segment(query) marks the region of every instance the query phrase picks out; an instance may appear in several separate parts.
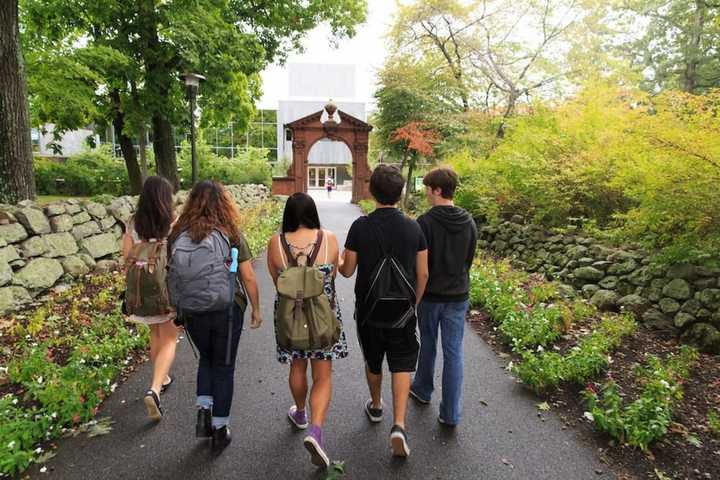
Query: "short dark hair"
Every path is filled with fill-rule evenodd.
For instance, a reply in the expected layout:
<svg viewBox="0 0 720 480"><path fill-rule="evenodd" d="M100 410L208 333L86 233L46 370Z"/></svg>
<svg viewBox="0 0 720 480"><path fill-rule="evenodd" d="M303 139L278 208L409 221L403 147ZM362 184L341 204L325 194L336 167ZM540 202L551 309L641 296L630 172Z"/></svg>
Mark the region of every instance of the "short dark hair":
<svg viewBox="0 0 720 480"><path fill-rule="evenodd" d="M423 177L423 184L434 190L438 188L441 189L441 196L446 199L453 199L455 191L458 185L459 181L457 174L450 168L444 167L440 167L432 170Z"/></svg>
<svg viewBox="0 0 720 480"><path fill-rule="evenodd" d="M287 199L283 214L282 229L282 233L294 232L301 226L311 229L320 228L320 222L318 213L315 202L307 193L297 192L292 195Z"/></svg>
<svg viewBox="0 0 720 480"><path fill-rule="evenodd" d="M370 179L370 192L377 202L382 205L394 205L400 200L405 182L401 172L396 166L381 164L376 167L373 172Z"/></svg>

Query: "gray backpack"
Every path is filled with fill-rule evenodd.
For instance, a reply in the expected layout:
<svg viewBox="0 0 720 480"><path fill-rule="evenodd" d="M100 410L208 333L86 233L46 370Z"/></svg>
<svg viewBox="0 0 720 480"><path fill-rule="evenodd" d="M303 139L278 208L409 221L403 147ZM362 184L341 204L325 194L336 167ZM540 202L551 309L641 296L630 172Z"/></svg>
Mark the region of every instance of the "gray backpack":
<svg viewBox="0 0 720 480"><path fill-rule="evenodd" d="M171 304L181 313L199 313L226 310L230 307L232 301L231 284L229 280L229 265L231 261L231 246L227 236L214 229L208 236L199 243L194 243L187 232L181 233L173 243L171 247L168 274L167 278Z"/></svg>

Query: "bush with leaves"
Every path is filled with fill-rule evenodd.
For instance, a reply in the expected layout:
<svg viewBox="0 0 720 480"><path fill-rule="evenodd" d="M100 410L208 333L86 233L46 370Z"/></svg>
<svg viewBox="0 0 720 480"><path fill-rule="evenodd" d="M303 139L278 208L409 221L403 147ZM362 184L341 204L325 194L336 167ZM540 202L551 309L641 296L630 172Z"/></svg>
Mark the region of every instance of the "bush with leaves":
<svg viewBox="0 0 720 480"><path fill-rule="evenodd" d="M664 361L653 355L647 355L645 365L636 368L636 378L643 388L637 399L624 406L623 398L616 383L612 380L606 383L598 393L593 387L586 390L585 395L588 405L587 418L592 420L599 430L606 432L619 441L646 450L651 443L664 437L672 420L673 407L683 396L682 384L689 374L690 370L699 358L697 351L690 347L682 346L678 354L672 354Z"/></svg>
<svg viewBox="0 0 720 480"><path fill-rule="evenodd" d="M69 157L64 163L58 160L37 157L34 161L36 183L38 193L42 195L56 195L89 196L107 194L115 196L129 193L129 186L126 168L122 159L114 158L106 147L84 152Z"/></svg>

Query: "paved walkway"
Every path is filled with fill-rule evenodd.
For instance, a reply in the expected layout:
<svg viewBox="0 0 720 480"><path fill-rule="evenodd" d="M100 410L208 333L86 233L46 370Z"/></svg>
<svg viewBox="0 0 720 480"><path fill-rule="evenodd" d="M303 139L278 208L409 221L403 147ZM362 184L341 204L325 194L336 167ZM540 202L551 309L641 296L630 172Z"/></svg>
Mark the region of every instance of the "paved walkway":
<svg viewBox="0 0 720 480"><path fill-rule="evenodd" d="M346 461L346 479L597 479L596 469L608 470L597 461L592 448L573 432L561 430L561 422L551 413L543 423L537 416L536 400L504 373L502 361L470 330L465 339L465 420L455 432L441 429L436 420L438 399L426 408L410 404L408 423L412 456L406 461L392 459L389 452L390 414L382 424L370 425L361 407L368 396L363 374L363 364L352 319L352 281L340 278L337 283L351 351L348 358L336 362L334 374L334 396L325 430L327 448L333 459ZM163 398L166 416L158 426L147 422L141 396L147 387L150 375L149 364L144 366L113 394L100 414L116 421L112 433L91 439L84 436L62 440L56 457L49 462L47 474L40 474L36 466L30 471L32 478L86 479L321 479L325 476L311 465L301 442L303 435L292 430L284 415L292 401L287 386L287 367L276 362L272 321L272 284L262 258L255 263L261 285L264 326L258 331L247 329L241 338L236 379L236 394L232 414L233 442L220 457L212 459L206 442L194 439L194 404L195 360L185 340L180 344L174 372L176 382ZM337 233L342 243L352 221L361 213L356 206L334 202L319 202L323 225ZM392 402L387 380L383 396L387 405ZM612 477L606 472L601 478Z"/></svg>

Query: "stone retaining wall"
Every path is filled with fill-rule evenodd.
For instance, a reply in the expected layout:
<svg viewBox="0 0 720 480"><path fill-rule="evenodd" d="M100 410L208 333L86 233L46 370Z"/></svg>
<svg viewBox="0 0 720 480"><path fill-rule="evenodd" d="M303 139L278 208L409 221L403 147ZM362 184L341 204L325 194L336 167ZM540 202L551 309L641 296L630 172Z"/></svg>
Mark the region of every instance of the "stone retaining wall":
<svg viewBox="0 0 720 480"><path fill-rule="evenodd" d="M651 328L673 330L706 351L720 353L720 269L701 265L681 264L667 266L655 264L645 252L630 248L611 248L592 238L574 234L554 234L536 225L525 224L522 217L517 216L497 226L479 225L479 246L501 256L511 258L516 266L528 271L544 273L550 279L561 281L566 291L579 293L603 310L631 309L642 323Z"/></svg>
<svg viewBox="0 0 720 480"><path fill-rule="evenodd" d="M137 197L123 196L114 199L107 205L89 201L81 202L73 199L55 202L42 207L27 201L14 206L0 205L0 315L18 308L59 283L71 281L81 277L95 270L106 271L117 266L114 259L119 252L123 229L120 222L126 222L136 209ZM239 185L226 187L234 197L239 208L246 208L269 197L269 189L263 185ZM176 196L176 205L180 208L187 198L188 192L180 191Z"/></svg>

